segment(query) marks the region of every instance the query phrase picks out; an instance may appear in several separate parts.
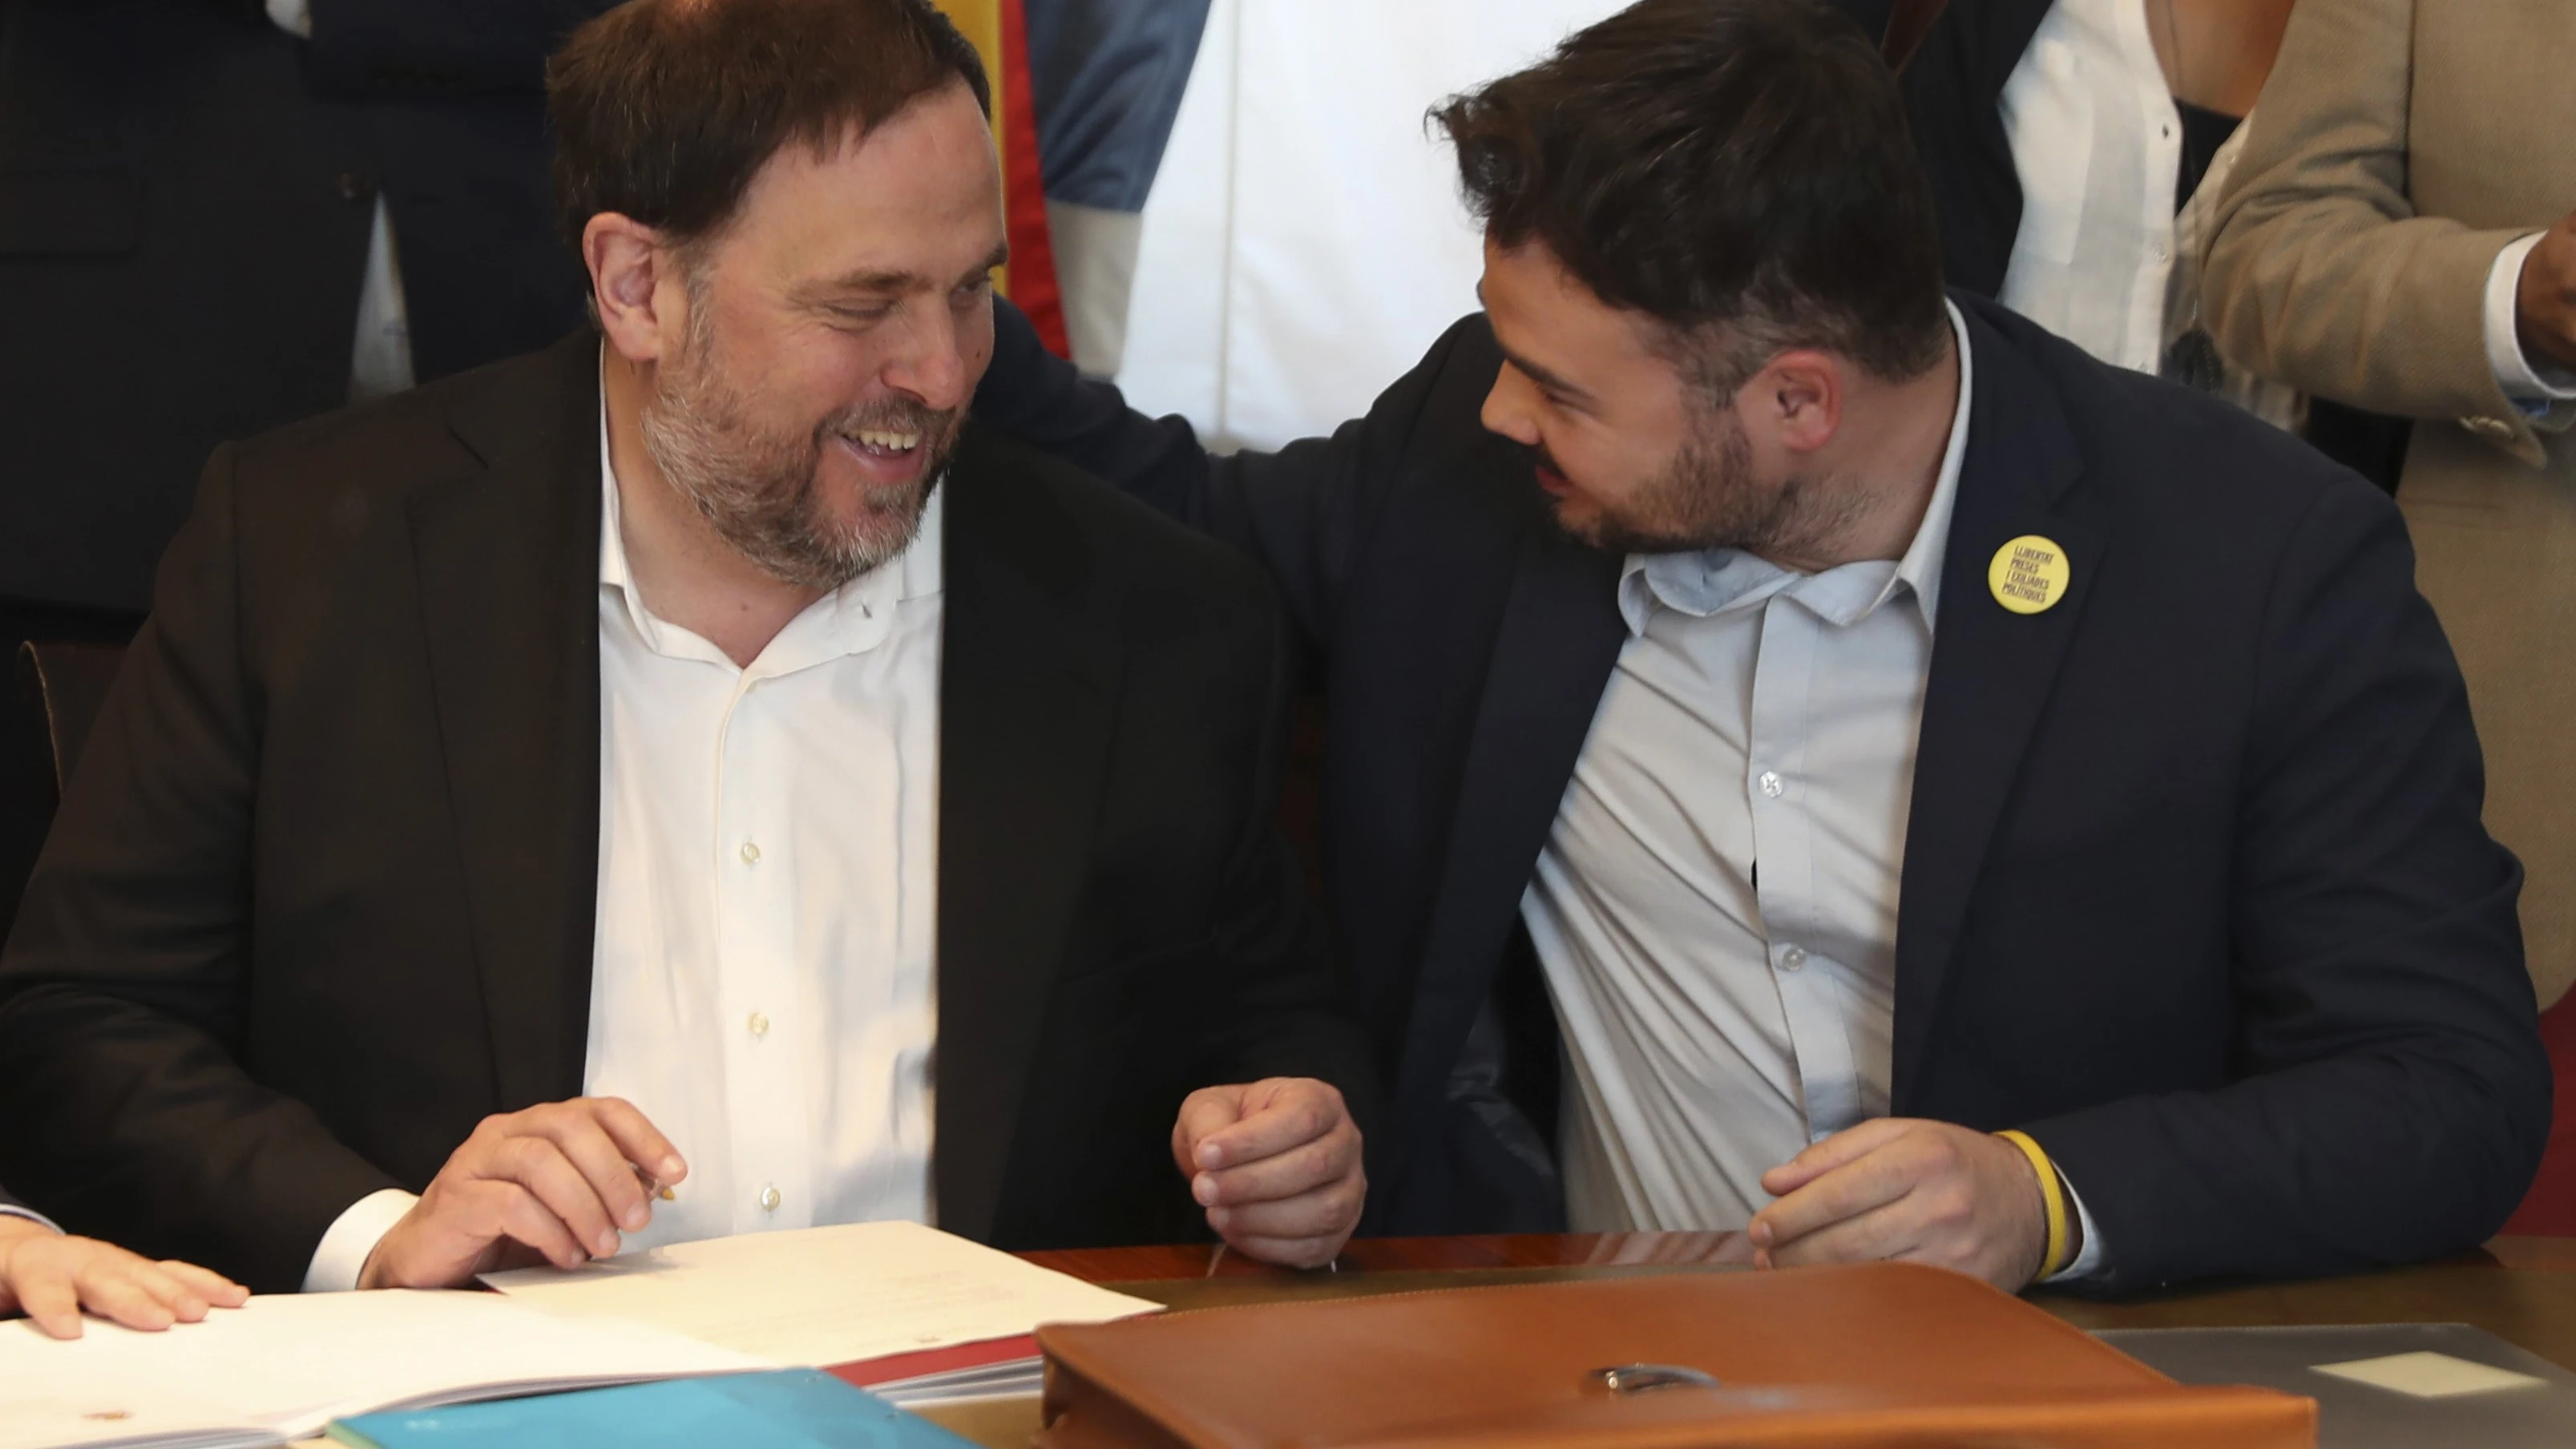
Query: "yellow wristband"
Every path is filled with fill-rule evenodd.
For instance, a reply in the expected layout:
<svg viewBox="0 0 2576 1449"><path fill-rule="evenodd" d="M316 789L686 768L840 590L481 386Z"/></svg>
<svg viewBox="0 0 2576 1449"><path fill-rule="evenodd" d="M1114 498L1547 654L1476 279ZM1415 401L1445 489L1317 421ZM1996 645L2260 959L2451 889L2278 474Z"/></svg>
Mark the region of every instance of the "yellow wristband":
<svg viewBox="0 0 2576 1449"><path fill-rule="evenodd" d="M2025 1133L2017 1130L2007 1130L1994 1134L2018 1148L2030 1161L2039 1179L2046 1213L2046 1242L2042 1266L2034 1281L2046 1281L2067 1267L2070 1232L2068 1210L2063 1189L2053 1163L2041 1147Z"/></svg>

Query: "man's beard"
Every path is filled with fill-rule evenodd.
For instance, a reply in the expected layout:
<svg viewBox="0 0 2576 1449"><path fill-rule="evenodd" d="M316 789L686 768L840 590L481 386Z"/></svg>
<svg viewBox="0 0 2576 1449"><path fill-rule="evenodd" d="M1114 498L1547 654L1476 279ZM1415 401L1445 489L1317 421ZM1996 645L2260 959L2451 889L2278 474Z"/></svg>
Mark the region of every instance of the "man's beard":
<svg viewBox="0 0 2576 1449"><path fill-rule="evenodd" d="M804 433L758 421L742 392L732 386L714 356L713 338L694 325L682 354L659 368L655 395L641 411L644 446L667 481L733 549L769 575L791 585L828 591L898 556L914 539L930 492L941 479L962 427L963 410L936 410L899 396L836 411ZM863 497L859 518L845 526L826 508L819 481L823 450L845 437L855 443L862 429L917 434L924 467L901 495Z"/></svg>
<svg viewBox="0 0 2576 1449"><path fill-rule="evenodd" d="M1660 477L1615 509L1596 502L1598 517L1580 522L1568 521L1559 509L1560 524L1580 541L1611 552L1630 554L1732 549L1772 560L1818 556L1866 510L1858 491L1828 479L1795 474L1775 487L1757 477L1747 430L1733 411L1712 411L1703 417ZM1534 461L1564 476L1542 447L1532 450Z"/></svg>

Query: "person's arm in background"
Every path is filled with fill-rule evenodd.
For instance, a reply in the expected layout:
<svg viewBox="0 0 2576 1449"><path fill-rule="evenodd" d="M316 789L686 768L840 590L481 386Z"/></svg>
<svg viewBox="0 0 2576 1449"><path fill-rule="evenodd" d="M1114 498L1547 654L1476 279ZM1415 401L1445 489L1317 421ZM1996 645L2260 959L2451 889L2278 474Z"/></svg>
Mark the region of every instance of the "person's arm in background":
<svg viewBox="0 0 2576 1449"><path fill-rule="evenodd" d="M2407 192L2407 137L2417 0L2303 0L2294 12L2214 230L2204 281L2204 313L2221 352L2253 372L2342 403L2401 416L2460 421L2537 467L2544 457L2529 409L2519 405L2491 347L2490 288L2514 263L2506 255L2532 228L2473 229L2451 219L2417 215Z"/></svg>

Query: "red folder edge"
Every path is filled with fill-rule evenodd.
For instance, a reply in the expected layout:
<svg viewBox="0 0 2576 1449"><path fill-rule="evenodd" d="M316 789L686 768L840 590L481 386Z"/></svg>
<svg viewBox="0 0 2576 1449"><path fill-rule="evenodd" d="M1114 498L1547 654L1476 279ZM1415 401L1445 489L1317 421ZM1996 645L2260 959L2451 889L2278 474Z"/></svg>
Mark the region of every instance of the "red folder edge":
<svg viewBox="0 0 2576 1449"><path fill-rule="evenodd" d="M1034 1336L1025 1334L974 1343L886 1356L830 1367L826 1372L861 1389L929 1376L1037 1358L1039 1352Z"/></svg>

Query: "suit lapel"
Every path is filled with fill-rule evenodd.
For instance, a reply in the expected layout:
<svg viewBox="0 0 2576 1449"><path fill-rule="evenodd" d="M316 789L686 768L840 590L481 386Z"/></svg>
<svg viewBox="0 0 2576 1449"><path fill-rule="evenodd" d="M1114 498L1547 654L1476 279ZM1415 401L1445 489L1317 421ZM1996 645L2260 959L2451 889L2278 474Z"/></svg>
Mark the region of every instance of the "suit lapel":
<svg viewBox="0 0 2576 1449"><path fill-rule="evenodd" d="M1521 548L1494 640L1425 944L1421 985L1408 1029L1400 1099L1437 1091L1479 1009L1627 633L1616 603L1621 558L1569 541L1536 506L1522 532Z"/></svg>
<svg viewBox="0 0 2576 1449"><path fill-rule="evenodd" d="M944 1230L983 1240L994 1223L1049 987L1091 854L1123 659L1107 634L1084 619L1083 577L1094 568L1070 527L1050 527L1043 495L1023 485L971 428L947 479L939 829L938 986L934 1169L938 1222Z"/></svg>
<svg viewBox="0 0 2576 1449"><path fill-rule="evenodd" d="M2074 435L2057 406L2052 380L1973 308L1965 307L1975 366L1970 432L1945 558L1935 643L1921 727L1899 903L1893 1091L1901 1115L1922 1070L1926 1042L1983 862L2062 661L2106 561L2108 530L2097 491L2076 487L2084 466ZM1987 582L1991 560L2006 543L2026 534L2047 537L2063 547L2072 575L2061 601L2038 615L2014 614L1997 602Z"/></svg>
<svg viewBox="0 0 2576 1449"><path fill-rule="evenodd" d="M443 751L501 1107L506 1110L579 1095L584 1074L597 872L599 721L597 590L601 487L597 447L597 338L587 332L503 372L459 406L450 426L487 468L415 495L410 510L437 726Z"/></svg>

